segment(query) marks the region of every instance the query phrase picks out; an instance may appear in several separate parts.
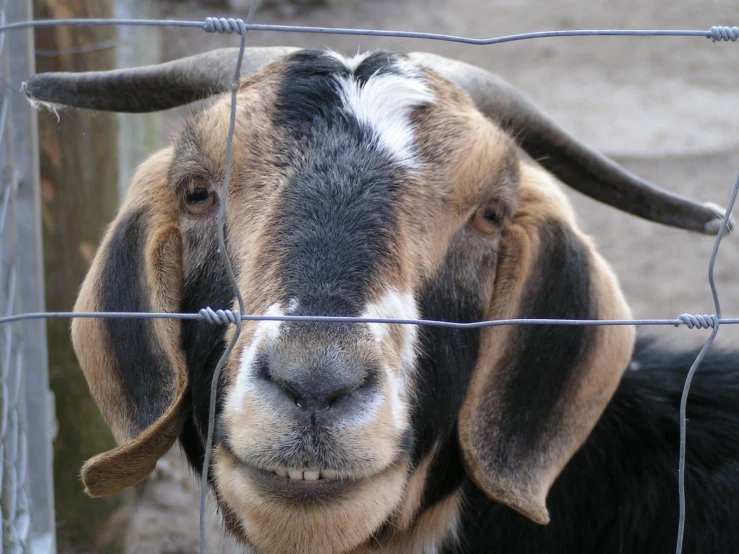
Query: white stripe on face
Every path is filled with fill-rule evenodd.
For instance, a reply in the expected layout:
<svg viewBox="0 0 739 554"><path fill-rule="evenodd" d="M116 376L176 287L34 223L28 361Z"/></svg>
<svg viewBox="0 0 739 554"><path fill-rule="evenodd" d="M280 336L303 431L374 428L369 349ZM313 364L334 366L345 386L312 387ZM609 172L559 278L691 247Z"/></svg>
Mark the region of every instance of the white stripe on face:
<svg viewBox="0 0 739 554"><path fill-rule="evenodd" d="M244 349L239 362L239 366L234 386L229 393L226 402L226 409L242 412L243 400L247 394L254 390L252 382L254 378L255 360L259 349L264 340L275 341L279 336L282 321L259 321L257 325L249 345ZM277 317L285 315L280 304L275 302L265 311L264 316Z"/></svg>
<svg viewBox="0 0 739 554"><path fill-rule="evenodd" d="M401 293L393 288L389 288L383 297L376 302L368 304L362 314L364 318L403 319L418 319L419 315L413 295L409 293ZM400 354L403 374L407 374L414 365L417 336L417 327L413 325L403 325L403 342ZM387 337L389 324L369 323L368 325L376 340L381 343Z"/></svg>
<svg viewBox="0 0 739 554"><path fill-rule="evenodd" d="M361 54L359 53L352 57L348 57L338 52L329 49L326 53L328 56L332 57L345 65L350 71L354 72L358 67L368 56L372 54L371 50Z"/></svg>
<svg viewBox="0 0 739 554"><path fill-rule="evenodd" d="M388 390L389 388L388 400L394 424L396 429L401 429L403 426L403 414L401 404L401 391L404 391L404 380L396 375L387 365L385 368L386 377L388 380Z"/></svg>
<svg viewBox="0 0 739 554"><path fill-rule="evenodd" d="M433 95L423 80L421 71L415 65L400 61L393 67L401 73L385 73L370 77L363 86L352 77L336 77L339 84L339 91L346 112L354 116L360 123L370 128L378 145L397 163L412 168L417 164L414 155L414 130L409 117L414 108L433 102ZM348 59L332 52L332 56L343 61L347 68L353 72L367 56L367 53Z"/></svg>

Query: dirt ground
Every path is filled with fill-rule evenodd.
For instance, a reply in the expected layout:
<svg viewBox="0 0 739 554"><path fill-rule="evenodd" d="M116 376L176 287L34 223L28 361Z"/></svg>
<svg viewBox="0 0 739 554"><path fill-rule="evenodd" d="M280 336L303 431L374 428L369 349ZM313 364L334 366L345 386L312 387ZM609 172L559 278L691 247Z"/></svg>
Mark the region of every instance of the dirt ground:
<svg viewBox="0 0 739 554"><path fill-rule="evenodd" d="M423 41L261 32L248 35L249 45L327 46L346 53L375 48L426 50L471 62L498 73L525 92L573 134L617 160L632 171L664 187L696 199L726 204L739 169L739 123L736 91L739 84L739 44L715 43L703 38L627 38L549 39L485 47ZM733 1L703 0L699 2L575 0L548 2L541 0L368 0L331 3L330 7L298 11L285 19L285 10L265 9L258 11L256 22L428 31L482 37L538 30L586 28L707 29L713 25L737 25L736 5ZM585 229L595 237L599 247L619 275L636 317L671 318L683 313L714 313L706 270L713 239L647 223L568 191ZM140 487L127 548L129 553L187 554L197 552L198 534L197 489L177 448L163 461L152 479ZM739 241L731 235L724 242L715 269L724 315L739 315L739 282L734 278ZM170 59L236 43L235 37L205 35L194 31L163 31L163 58ZM245 16L246 8L226 12L221 8L179 2L165 7L166 18L198 20L210 15ZM677 345L704 341L708 332L668 327L657 331ZM208 527L209 551L229 551L215 522ZM183 111L174 111L166 117L163 136L178 130ZM718 345L733 345L739 330L726 326L719 332Z"/></svg>

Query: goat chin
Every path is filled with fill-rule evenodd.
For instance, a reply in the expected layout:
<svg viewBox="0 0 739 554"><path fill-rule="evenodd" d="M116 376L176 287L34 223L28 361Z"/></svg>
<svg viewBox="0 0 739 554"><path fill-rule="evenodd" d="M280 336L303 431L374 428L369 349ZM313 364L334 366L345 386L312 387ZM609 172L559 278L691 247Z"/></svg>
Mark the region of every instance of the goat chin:
<svg viewBox="0 0 739 554"><path fill-rule="evenodd" d="M301 500L294 503L286 502L282 495L265 495L265 480L282 480L279 476L264 476L246 475L243 466L221 457L215 465L220 500L225 508L240 522L240 527L247 541L264 552L288 552L297 549L302 552L336 554L353 551L377 530L401 502L405 484L407 468L406 464L399 464L372 478L355 484L339 492L314 491L313 495L305 491Z"/></svg>

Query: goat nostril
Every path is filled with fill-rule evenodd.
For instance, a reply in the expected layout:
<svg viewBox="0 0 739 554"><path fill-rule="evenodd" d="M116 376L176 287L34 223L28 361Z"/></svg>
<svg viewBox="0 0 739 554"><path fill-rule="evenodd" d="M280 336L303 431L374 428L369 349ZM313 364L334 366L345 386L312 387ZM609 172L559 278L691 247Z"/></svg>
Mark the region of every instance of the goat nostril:
<svg viewBox="0 0 739 554"><path fill-rule="evenodd" d="M298 390L298 389L283 379L275 378L270 379L292 400L296 407L300 409L304 409L304 397Z"/></svg>
<svg viewBox="0 0 739 554"><path fill-rule="evenodd" d="M349 396L350 392L346 388L341 390L340 390L335 393L328 398L323 408L324 411L331 409L336 404L340 402L348 396Z"/></svg>

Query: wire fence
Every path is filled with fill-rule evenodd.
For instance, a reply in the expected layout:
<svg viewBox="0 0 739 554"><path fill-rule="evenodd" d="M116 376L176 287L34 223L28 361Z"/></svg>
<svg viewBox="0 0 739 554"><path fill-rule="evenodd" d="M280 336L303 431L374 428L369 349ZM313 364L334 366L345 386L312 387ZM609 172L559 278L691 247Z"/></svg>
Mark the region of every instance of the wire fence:
<svg viewBox="0 0 739 554"><path fill-rule="evenodd" d="M237 104L237 85L248 32L284 32L351 35L448 41L478 46L541 38L601 36L696 37L709 39L713 42L736 42L739 38L739 27L715 26L707 30L574 30L529 33L480 39L443 34L381 30L253 24L256 1L252 2L247 20L208 17L203 21L108 19L75 19L48 21L31 21L28 13L25 21L4 25L6 4L0 0L0 53L8 31L21 31L39 27L92 25L159 26L200 29L206 32L235 33L240 36L240 48L231 90L231 111L226 147L226 173L223 180L217 227L221 256L236 294L237 310L213 310L206 306L197 313L96 312L92 313L47 312L26 309L30 305L17 301L16 288L18 269L18 227L8 223L17 219L17 179L6 179L12 158L7 155L12 141L3 136L3 148L0 152L0 165L5 171L0 209L0 231L2 251L2 271L0 309L8 315L0 318L2 409L0 413L0 453L3 459L2 472L3 546L10 552L27 551L30 524L28 492L27 449L28 421L23 419L26 409L21 390L30 369L23 359L23 344L20 335L11 323L29 324L55 318L142 318L197 319L213 324L234 324L236 331L219 360L213 376L210 405L214 406L219 374L238 338L242 321L322 322L327 323L382 323L469 329L505 325L539 325L543 324L592 326L619 325L652 326L669 325L712 330L690 369L685 382L680 409L680 444L679 477L680 516L677 528L677 554L681 554L685 520L684 478L686 442L686 409L691 381L703 357L715 339L721 324L738 324L739 318L723 318L714 276L714 265L739 189L739 177L734 185L708 264L708 279L713 296L715 313L708 315L683 314L673 319L603 320L516 319L463 323L410 319L312 316L269 316L245 313L243 300L226 252L224 237L224 224ZM215 409L210 411L201 484L200 533L202 554L205 548L204 512L209 466L212 451ZM0 98L0 133L4 133L8 102L4 94Z"/></svg>
<svg viewBox="0 0 739 554"><path fill-rule="evenodd" d="M0 553L18 553L49 554L55 551L51 445L54 429L52 399L48 384L45 325L43 321L26 321L21 324L0 327L0 507L2 526ZM43 310L43 269L41 259L41 239L36 128L35 112L20 96L11 97L8 87L0 88L0 314ZM6 83L25 79L34 72L33 35L29 30L0 36L0 70ZM28 19L31 15L31 2L24 0L0 0L0 21Z"/></svg>

